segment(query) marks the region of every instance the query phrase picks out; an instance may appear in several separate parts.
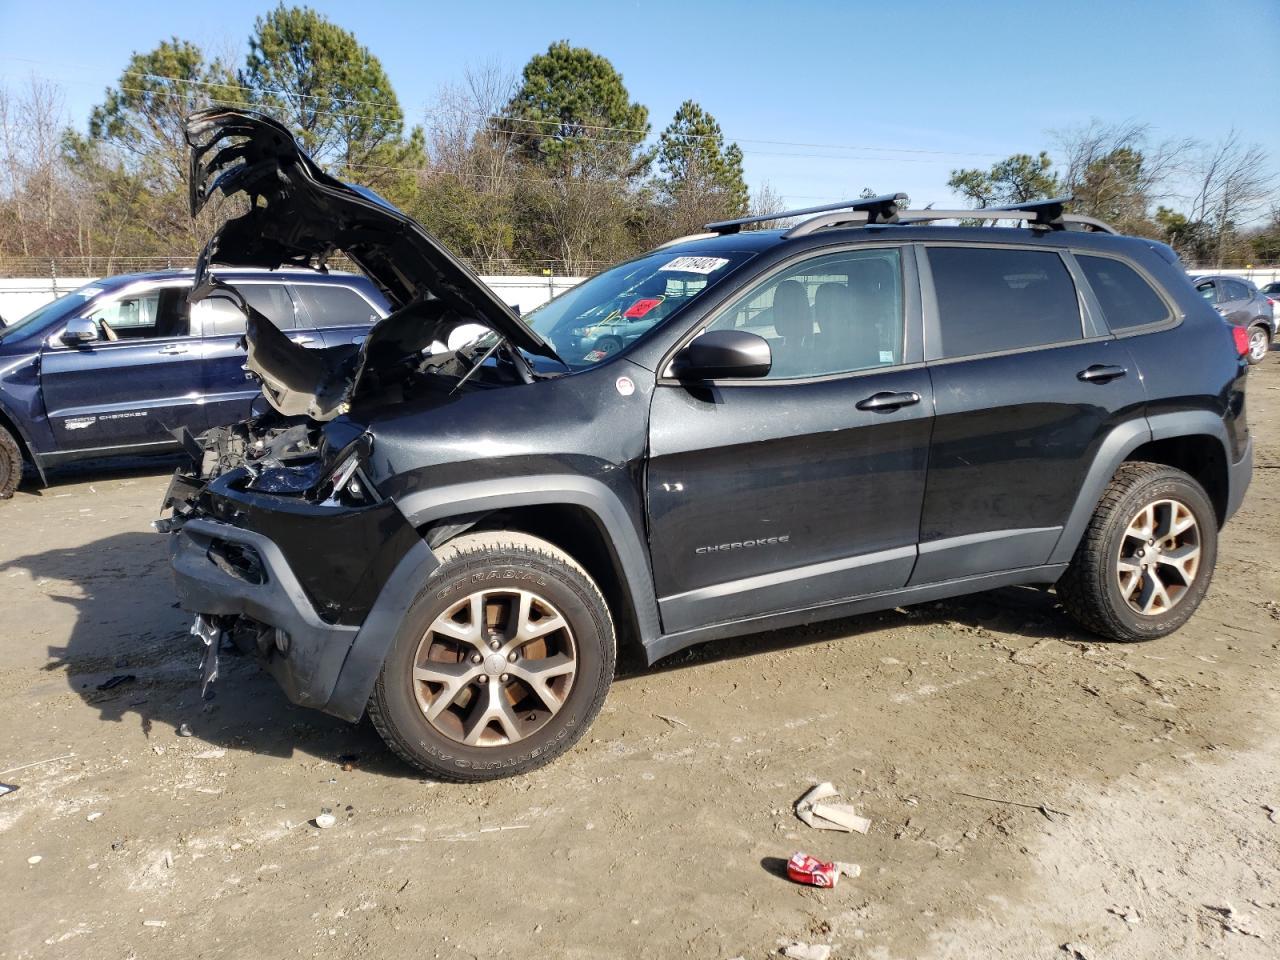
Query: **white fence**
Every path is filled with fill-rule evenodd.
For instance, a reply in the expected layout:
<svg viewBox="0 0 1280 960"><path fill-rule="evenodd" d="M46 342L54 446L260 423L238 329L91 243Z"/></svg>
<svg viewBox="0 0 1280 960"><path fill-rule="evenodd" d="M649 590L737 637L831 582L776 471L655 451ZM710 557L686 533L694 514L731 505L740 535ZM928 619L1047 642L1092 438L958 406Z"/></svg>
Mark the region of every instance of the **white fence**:
<svg viewBox="0 0 1280 960"><path fill-rule="evenodd" d="M12 322L45 304L98 278L86 277L28 278L0 279L0 316ZM505 302L526 313L580 282L584 278L574 277L486 276L481 278Z"/></svg>
<svg viewBox="0 0 1280 960"><path fill-rule="evenodd" d="M43 277L30 278L0 279L0 316L10 321L15 320L44 304L98 278ZM503 301L526 313L580 282L581 277L483 276L482 280L496 292ZM1280 280L1280 266L1254 269L1188 270L1192 276L1209 273L1245 277L1259 286Z"/></svg>

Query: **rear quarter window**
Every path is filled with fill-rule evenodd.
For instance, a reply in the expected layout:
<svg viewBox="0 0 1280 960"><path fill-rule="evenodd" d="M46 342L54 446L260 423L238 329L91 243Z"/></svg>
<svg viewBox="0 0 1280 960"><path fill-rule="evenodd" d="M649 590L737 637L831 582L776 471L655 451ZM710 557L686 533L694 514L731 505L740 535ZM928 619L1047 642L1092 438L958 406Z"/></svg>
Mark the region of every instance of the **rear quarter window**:
<svg viewBox="0 0 1280 960"><path fill-rule="evenodd" d="M1103 311L1107 325L1114 332L1164 322L1172 317L1169 308L1147 281L1128 265L1114 258L1076 254L1076 259Z"/></svg>
<svg viewBox="0 0 1280 960"><path fill-rule="evenodd" d="M1065 263L1057 252L973 247L929 247L927 253L937 300L941 355L946 358L964 357L1078 340L1083 337L1081 314L1076 289Z"/></svg>

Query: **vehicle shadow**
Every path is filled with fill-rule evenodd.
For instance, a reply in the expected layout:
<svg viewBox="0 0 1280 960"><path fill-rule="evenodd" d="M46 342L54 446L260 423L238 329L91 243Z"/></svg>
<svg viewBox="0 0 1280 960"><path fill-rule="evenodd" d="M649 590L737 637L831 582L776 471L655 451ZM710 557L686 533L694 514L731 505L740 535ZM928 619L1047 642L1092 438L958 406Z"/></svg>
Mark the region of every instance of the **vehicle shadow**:
<svg viewBox="0 0 1280 960"><path fill-rule="evenodd" d="M199 740L224 749L288 758L298 752L340 764L351 758L364 771L400 778L422 776L391 755L367 721L355 725L289 703L270 677L252 660L225 649L213 700L202 701L198 684L199 644L187 633L191 617L177 607L169 575L166 538L151 533L118 533L76 548L37 550L0 563L0 575L18 570L39 581L67 584L61 596L50 590L50 601L73 606L75 616L64 646L50 646L48 671L62 673L72 690L107 723L137 724L145 739L170 742L185 723ZM625 658L617 678L622 685L652 674L840 639L855 640L861 634L909 623L922 625L950 623L1019 634L1025 637L1098 641L1075 630L1046 590L1016 587L944 601L712 642L673 655L646 669L636 656Z"/></svg>
<svg viewBox="0 0 1280 960"><path fill-rule="evenodd" d="M289 759L297 752L340 763L352 758L362 770L398 777L419 775L390 754L368 722L355 725L289 703L269 676L253 662L232 650L223 650L220 675L211 700L201 700L198 678L201 647L188 632L191 616L177 607L169 573L165 538L154 534L131 532L112 535L76 548L37 550L0 562L0 577L11 571L26 572L35 582L45 580L50 601L74 607L74 619L63 645L49 646L47 671L61 674L73 691L107 723L135 724L146 739L162 745L173 742L183 724L188 725L194 738L216 747Z"/></svg>
<svg viewBox="0 0 1280 960"><path fill-rule="evenodd" d="M620 679L741 658L837 640L853 640L865 633L906 625L923 626L957 624L969 631L982 629L1021 636L1033 641L1048 638L1072 642L1105 643L1110 642L1081 630L1063 613L1054 594L1041 587L1013 586L913 606L855 614L848 617L714 641L678 652L645 669L638 657L628 658L620 669Z"/></svg>
<svg viewBox="0 0 1280 960"><path fill-rule="evenodd" d="M25 465L19 492L41 498L56 493L59 485L75 483L88 483L124 479L133 476L160 475L170 473L178 467L190 463L189 458L184 453L130 457L95 458L46 469L48 485L42 483L40 476L29 464Z"/></svg>

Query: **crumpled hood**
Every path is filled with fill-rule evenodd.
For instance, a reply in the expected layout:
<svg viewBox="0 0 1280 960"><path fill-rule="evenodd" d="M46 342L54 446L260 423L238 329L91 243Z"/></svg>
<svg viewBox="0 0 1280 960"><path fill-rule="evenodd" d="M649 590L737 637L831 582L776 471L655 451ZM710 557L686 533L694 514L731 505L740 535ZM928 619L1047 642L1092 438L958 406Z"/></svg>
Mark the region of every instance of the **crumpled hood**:
<svg viewBox="0 0 1280 960"><path fill-rule="evenodd" d="M558 360L553 349L422 226L368 190L342 183L324 172L297 145L288 129L270 118L248 111L215 108L196 112L187 121L186 138L190 146L190 207L195 217L215 194L244 194L250 205L248 212L227 221L214 235L198 258L192 301L226 288L210 270L216 264L241 267L323 267L330 256L342 252L379 286L395 311L374 326L362 346L316 350L301 348L236 296L248 316L248 367L263 380L266 397L281 413L330 419L354 396L364 372L382 362L394 362L447 338L451 330L465 323L482 323L525 351Z"/></svg>

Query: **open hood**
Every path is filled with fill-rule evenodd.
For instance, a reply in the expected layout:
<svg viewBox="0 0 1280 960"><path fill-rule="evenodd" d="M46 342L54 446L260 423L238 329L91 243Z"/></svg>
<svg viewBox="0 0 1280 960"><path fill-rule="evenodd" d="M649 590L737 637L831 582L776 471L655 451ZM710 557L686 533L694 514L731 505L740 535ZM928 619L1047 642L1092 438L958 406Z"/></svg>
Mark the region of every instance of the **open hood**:
<svg viewBox="0 0 1280 960"><path fill-rule="evenodd" d="M195 217L215 194L246 196L249 211L224 223L198 257L192 300L199 300L223 285L209 272L213 265L324 268L328 258L340 251L378 285L395 311L375 326L359 350L332 351L300 348L239 300L248 315L249 368L262 377L268 398L280 411L329 419L353 396L363 372L382 358L400 358L435 341L445 342L454 327L473 322L485 325L528 353L559 359L553 349L422 226L370 191L331 178L299 148L289 130L275 120L250 111L213 108L189 116L185 134L190 147L190 208Z"/></svg>

